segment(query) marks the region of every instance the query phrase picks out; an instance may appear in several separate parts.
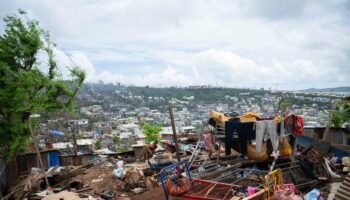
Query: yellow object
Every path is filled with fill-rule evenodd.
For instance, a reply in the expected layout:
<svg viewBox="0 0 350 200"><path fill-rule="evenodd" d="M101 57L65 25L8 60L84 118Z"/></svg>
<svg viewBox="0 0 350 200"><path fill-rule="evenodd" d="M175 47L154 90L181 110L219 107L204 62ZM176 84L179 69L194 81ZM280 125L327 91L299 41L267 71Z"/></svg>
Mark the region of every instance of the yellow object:
<svg viewBox="0 0 350 200"><path fill-rule="evenodd" d="M280 116L277 116L273 119L278 123L282 121L280 120L284 119Z"/></svg>
<svg viewBox="0 0 350 200"><path fill-rule="evenodd" d="M256 112L246 112L248 113L244 113L243 116L246 117L250 117L261 118L260 114Z"/></svg>
<svg viewBox="0 0 350 200"><path fill-rule="evenodd" d="M264 196L264 200L272 200L272 196L270 192L272 191L275 192L278 188L279 187L277 186L282 187L283 183L282 169L278 169L276 170L275 170L266 175L265 177L264 192L265 190Z"/></svg>
<svg viewBox="0 0 350 200"><path fill-rule="evenodd" d="M290 145L288 140L288 136L285 136L283 139L283 143L281 151L281 156L284 156L291 155L293 150L292 149L291 145Z"/></svg>
<svg viewBox="0 0 350 200"><path fill-rule="evenodd" d="M257 121L257 119L261 118L260 114L255 112L248 112L244 114L240 117L240 122L253 122Z"/></svg>
<svg viewBox="0 0 350 200"><path fill-rule="evenodd" d="M224 115L224 113L214 111L210 110L212 111L209 111L210 115L215 121L220 122L224 122L229 121L230 117Z"/></svg>
<svg viewBox="0 0 350 200"><path fill-rule="evenodd" d="M250 144L247 145L247 157L251 160L262 161L267 159L268 158L267 149L267 144L265 141L262 146L262 150L259 154L256 150L256 145Z"/></svg>

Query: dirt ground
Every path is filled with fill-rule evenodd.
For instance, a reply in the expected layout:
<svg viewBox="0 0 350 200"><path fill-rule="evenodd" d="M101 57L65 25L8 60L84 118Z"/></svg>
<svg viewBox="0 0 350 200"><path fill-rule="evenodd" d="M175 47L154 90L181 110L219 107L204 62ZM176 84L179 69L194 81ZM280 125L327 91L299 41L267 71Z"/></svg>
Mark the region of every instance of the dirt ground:
<svg viewBox="0 0 350 200"><path fill-rule="evenodd" d="M74 178L75 179L73 180L80 181L85 185L92 188L95 194L99 194L104 191L119 191L123 190L125 186L124 182L113 177L112 171L110 170L104 169L104 168L97 165L86 170L84 174L79 175ZM92 182L95 180L97 182Z"/></svg>

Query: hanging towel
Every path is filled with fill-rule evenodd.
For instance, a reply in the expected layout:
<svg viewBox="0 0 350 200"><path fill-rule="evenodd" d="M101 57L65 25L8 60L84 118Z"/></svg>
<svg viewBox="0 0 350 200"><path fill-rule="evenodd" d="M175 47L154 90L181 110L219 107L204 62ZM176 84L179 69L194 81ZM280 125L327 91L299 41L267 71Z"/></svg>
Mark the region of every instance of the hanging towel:
<svg viewBox="0 0 350 200"><path fill-rule="evenodd" d="M278 140L276 128L276 121L272 120L266 120L262 121L257 121L256 124L256 149L259 154L262 150L262 146L265 135L265 133L268 135L271 141L273 149L276 152L278 148Z"/></svg>
<svg viewBox="0 0 350 200"><path fill-rule="evenodd" d="M266 127L266 125L265 121L257 121L256 124L256 150L259 154L262 150L262 145L264 138Z"/></svg>

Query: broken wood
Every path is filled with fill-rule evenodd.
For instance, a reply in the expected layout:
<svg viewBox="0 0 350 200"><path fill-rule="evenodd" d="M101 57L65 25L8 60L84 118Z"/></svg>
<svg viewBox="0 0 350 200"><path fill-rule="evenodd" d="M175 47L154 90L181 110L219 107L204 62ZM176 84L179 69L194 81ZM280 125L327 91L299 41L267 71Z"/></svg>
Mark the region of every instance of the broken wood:
<svg viewBox="0 0 350 200"><path fill-rule="evenodd" d="M173 113L172 106L173 105L169 104L169 113L171 121L172 130L173 132L173 138L175 145L176 155L179 163L181 161L179 151L178 143L177 138L175 125Z"/></svg>
<svg viewBox="0 0 350 200"><path fill-rule="evenodd" d="M50 187L50 185L47 177L45 171L42 159L41 160L41 156L38 145L37 146L36 140L34 134L32 130L31 124L29 122L29 130L31 134L31 135L34 145L35 146L39 161L42 172L44 175L45 180L47 188L48 187Z"/></svg>
<svg viewBox="0 0 350 200"><path fill-rule="evenodd" d="M77 190L73 192L79 193L90 190L92 190L92 188L90 187L86 188L85 188L78 190Z"/></svg>
<svg viewBox="0 0 350 200"><path fill-rule="evenodd" d="M20 190L24 188L24 184L23 186L20 186L11 192L1 199L2 200L6 200L10 198L13 194Z"/></svg>

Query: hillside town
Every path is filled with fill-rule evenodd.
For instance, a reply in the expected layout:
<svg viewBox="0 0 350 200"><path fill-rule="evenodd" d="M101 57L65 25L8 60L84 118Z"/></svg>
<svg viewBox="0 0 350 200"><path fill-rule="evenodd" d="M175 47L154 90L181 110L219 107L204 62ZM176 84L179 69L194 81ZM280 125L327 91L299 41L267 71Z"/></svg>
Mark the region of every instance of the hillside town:
<svg viewBox="0 0 350 200"><path fill-rule="evenodd" d="M145 2L129 0L122 1L42 0L27 1L15 0L2 0L0 7L0 200L185 200L348 200L350 193L350 132L349 41L350 29L349 12L350 4L346 1L263 1L188 1L170 0L166 2L155 0Z"/></svg>
<svg viewBox="0 0 350 200"><path fill-rule="evenodd" d="M144 185L130 184L137 191L121 189L125 193L115 193L115 191L109 191L112 196L120 198L138 198L137 195L157 187L157 178L152 171L161 169L162 163L176 164L176 149L180 150L182 159L188 160L192 168L197 165L210 166L217 164L216 168L197 174L196 170L192 171L193 176L201 176L230 168L218 166L230 163L242 163L246 158L238 148L234 153L228 153L227 132L218 126L214 126L216 141L220 149L219 153L214 155L218 160L207 161L208 155L200 148L209 119L215 119L216 123L221 123L221 118L215 118L216 113L224 113L228 116L247 116L247 113L256 113L260 120L291 113L304 118L304 134L313 137L320 130L325 134L325 129L330 119L329 116L331 107L344 99L344 95L336 94L312 94L304 92L286 92L246 90L230 97L229 92L221 88L191 88L191 90L198 90L208 92L223 90L227 94L216 100L220 103L212 103L212 99L206 100L196 99L195 95L175 98L177 94L173 93L174 97L148 96L146 87L140 89L145 91L145 95L132 94L127 87L120 84L115 85L99 83L100 84L87 84L77 97L77 107L74 111L57 113L54 117L50 115L32 114L33 118L42 119L38 126L37 144L41 152L48 152L48 160L44 161L51 171L52 167L69 165L88 166L94 165L93 169L87 168L86 170L95 170L108 167L115 170L103 172L115 181L104 178L87 179L83 178L85 184L90 181L101 184L105 182L117 184L118 176L117 169L125 169L120 167L115 168L113 163L122 162L139 170L148 175L148 183ZM157 155L146 153L145 146L149 146L151 136L146 133L145 124L158 125L157 139L160 143L156 148ZM336 129L331 129L332 136L326 140L339 145L347 145L350 137ZM103 199L105 186L94 186L88 194L80 194L80 196L93 197L98 191ZM27 163L17 173L26 173L30 170L40 169L37 162ZM22 159L35 152L34 143L24 155ZM136 176L135 182L145 175L126 175L128 176ZM174 129L178 139L178 144L174 143ZM284 109L282 107L283 99L288 99ZM59 179L62 174L50 172ZM305 145L303 141L299 138L300 145ZM172 116L170 115L169 105L171 105ZM162 192L157 190L157 194L161 196ZM188 90L185 88L180 88L176 90ZM64 196L71 195L58 193ZM161 156L163 160L156 159ZM344 124L343 129L348 125Z"/></svg>

